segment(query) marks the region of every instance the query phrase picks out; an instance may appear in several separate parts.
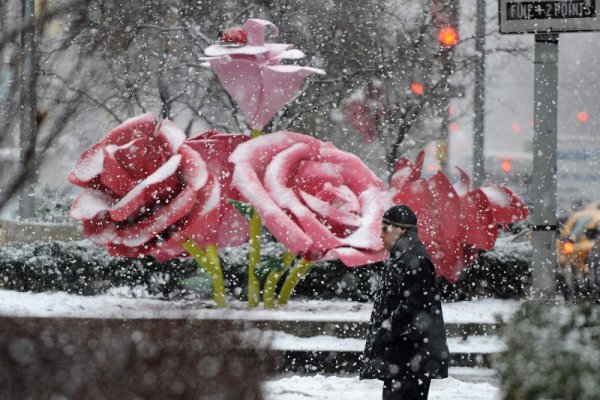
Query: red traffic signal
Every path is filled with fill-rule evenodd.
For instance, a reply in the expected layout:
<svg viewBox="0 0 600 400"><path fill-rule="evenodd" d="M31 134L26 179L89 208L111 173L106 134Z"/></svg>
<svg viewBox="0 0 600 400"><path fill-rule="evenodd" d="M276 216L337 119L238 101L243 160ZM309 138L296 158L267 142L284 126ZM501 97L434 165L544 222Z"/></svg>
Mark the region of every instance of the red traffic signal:
<svg viewBox="0 0 600 400"><path fill-rule="evenodd" d="M452 26L446 26L439 29L437 37L438 43L443 46L449 48L455 46L459 40L459 36L456 28Z"/></svg>
<svg viewBox="0 0 600 400"><path fill-rule="evenodd" d="M588 114L584 111L582 111L578 113L578 120L583 123L587 122L589 118Z"/></svg>
<svg viewBox="0 0 600 400"><path fill-rule="evenodd" d="M422 83L418 82L412 82L410 86L410 89L413 94L418 95L423 95L424 93L424 87Z"/></svg>

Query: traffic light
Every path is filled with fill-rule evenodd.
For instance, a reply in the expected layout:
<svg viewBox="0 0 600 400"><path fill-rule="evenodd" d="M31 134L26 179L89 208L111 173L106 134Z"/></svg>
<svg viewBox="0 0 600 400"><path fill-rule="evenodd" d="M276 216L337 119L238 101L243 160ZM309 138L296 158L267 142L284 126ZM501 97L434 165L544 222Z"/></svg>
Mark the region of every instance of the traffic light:
<svg viewBox="0 0 600 400"><path fill-rule="evenodd" d="M437 37L438 43L444 47L450 48L456 45L459 40L459 36L456 27L452 26L444 26L439 29Z"/></svg>
<svg viewBox="0 0 600 400"><path fill-rule="evenodd" d="M580 111L582 112L579 112L577 117L579 121L583 123L587 122L589 118L588 114L584 111Z"/></svg>
<svg viewBox="0 0 600 400"><path fill-rule="evenodd" d="M459 40L457 7L454 0L431 0L430 12L434 26L436 30L436 38L438 43L445 48L452 48L457 44Z"/></svg>
<svg viewBox="0 0 600 400"><path fill-rule="evenodd" d="M422 83L418 82L412 82L410 86L410 89L413 94L420 96L424 94L424 87Z"/></svg>

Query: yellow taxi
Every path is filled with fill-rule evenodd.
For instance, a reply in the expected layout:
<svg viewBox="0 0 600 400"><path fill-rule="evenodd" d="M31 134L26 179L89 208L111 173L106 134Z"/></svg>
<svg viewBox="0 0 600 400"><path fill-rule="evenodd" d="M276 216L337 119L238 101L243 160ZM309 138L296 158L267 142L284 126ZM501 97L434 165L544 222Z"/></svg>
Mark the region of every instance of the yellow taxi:
<svg viewBox="0 0 600 400"><path fill-rule="evenodd" d="M583 209L572 214L566 222L561 230L559 238L557 241L557 249L559 269L559 273L563 275L567 284L571 287L575 282L582 283L585 279L590 271L587 263L588 255L596 240L599 235L600 221L600 203L590 203Z"/></svg>

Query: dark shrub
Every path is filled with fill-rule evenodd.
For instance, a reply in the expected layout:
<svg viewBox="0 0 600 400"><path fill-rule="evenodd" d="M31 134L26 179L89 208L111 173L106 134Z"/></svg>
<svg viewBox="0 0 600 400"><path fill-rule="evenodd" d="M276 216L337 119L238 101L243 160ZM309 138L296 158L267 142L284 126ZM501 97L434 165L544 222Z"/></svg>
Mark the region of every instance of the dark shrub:
<svg viewBox="0 0 600 400"><path fill-rule="evenodd" d="M532 301L524 304L514 317L513 321L503 328L502 335L507 349L499 355L496 365L501 383L501 390L504 399L530 400L541 399L567 399L590 400L600 398L600 315L600 307L587 303L568 305L563 304L559 305L545 304L539 301Z"/></svg>

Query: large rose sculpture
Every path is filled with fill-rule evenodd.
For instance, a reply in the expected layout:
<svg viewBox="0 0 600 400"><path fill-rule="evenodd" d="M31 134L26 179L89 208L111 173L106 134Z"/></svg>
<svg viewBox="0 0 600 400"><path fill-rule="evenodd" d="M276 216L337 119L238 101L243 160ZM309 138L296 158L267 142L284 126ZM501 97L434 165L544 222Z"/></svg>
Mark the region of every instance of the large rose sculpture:
<svg viewBox="0 0 600 400"><path fill-rule="evenodd" d="M276 37L279 33L277 26L267 20L259 19L248 19L239 29L238 34L244 39L233 43L229 42L213 45L205 49L206 61L203 65L212 69L217 75L222 85L242 110L250 126L254 129L261 130L270 121L283 105L293 99L309 75L314 74L325 74L322 69L296 65L283 65L282 60L296 60L305 57L304 53L297 49L293 49L293 44L277 43L264 43L270 29L270 37Z"/></svg>
<svg viewBox="0 0 600 400"><path fill-rule="evenodd" d="M505 186L499 185L489 185L481 188L471 189L469 175L458 167L461 177L460 182L453 187L446 175L440 171L430 178L421 177L424 153L420 151L414 164L405 158L400 158L396 164L396 170L391 180L394 204L406 204L413 208L419 219L419 229L422 239L433 259L437 273L452 283L456 282L461 271L472 263L477 256L480 249L489 250L494 247L498 233L498 225L524 220L528 213L527 207L518 196Z"/></svg>
<svg viewBox="0 0 600 400"><path fill-rule="evenodd" d="M260 215L262 221L272 234L291 251L299 254L305 259L311 261L338 258L348 266L357 266L381 260L387 256L380 237L381 219L384 211L390 203L389 195L382 182L355 156L340 150L333 146L308 136L291 132L277 132L259 137L239 145L230 157L230 161L235 165L233 184Z"/></svg>
<svg viewBox="0 0 600 400"><path fill-rule="evenodd" d="M186 137L182 130L167 119L157 123L155 114L149 113L128 120L111 131L100 141L84 152L68 177L68 181L85 189L74 201L71 211L72 218L82 221L84 232L90 240L105 247L113 255L134 257L149 255L161 261L186 255L183 244L189 238L202 248L216 243L229 244L242 243L245 239L244 229L223 233L221 227L223 220L240 223L224 205L221 186L223 182L215 166L208 167L199 149L210 145L201 143L208 137L197 138L186 143ZM216 146L214 158L218 158L217 154L226 159L232 149ZM236 144L242 141L237 134L230 138ZM235 191L226 194L235 197Z"/></svg>

